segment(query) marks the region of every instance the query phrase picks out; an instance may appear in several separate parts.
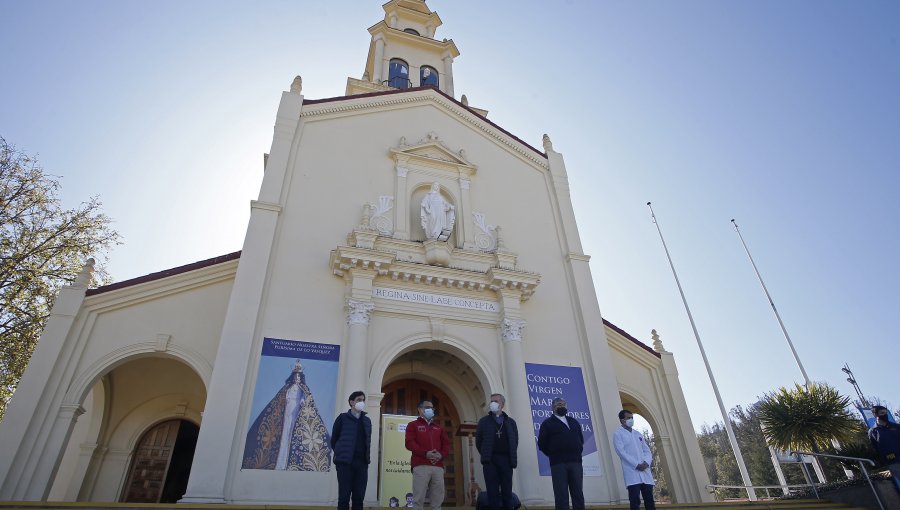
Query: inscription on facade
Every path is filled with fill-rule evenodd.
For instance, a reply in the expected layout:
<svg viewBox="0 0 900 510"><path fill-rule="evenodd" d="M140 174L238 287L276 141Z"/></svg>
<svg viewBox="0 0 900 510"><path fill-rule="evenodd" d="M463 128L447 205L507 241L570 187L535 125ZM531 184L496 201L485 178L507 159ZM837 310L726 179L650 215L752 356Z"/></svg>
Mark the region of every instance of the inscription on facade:
<svg viewBox="0 0 900 510"><path fill-rule="evenodd" d="M494 312L500 312L499 303L490 301L453 296L435 294L412 291L378 287L373 287L373 297L392 300L458 308L481 311Z"/></svg>

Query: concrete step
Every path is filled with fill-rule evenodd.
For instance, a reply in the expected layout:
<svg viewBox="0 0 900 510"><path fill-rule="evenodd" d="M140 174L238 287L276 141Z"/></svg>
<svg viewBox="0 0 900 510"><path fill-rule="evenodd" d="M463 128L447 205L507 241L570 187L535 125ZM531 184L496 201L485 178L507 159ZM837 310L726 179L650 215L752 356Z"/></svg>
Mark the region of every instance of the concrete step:
<svg viewBox="0 0 900 510"><path fill-rule="evenodd" d="M77 502L0 502L0 510L321 510L329 507L315 506L250 505L197 504L185 505L125 503ZM745 501L706 503L678 503L674 504L658 503L660 509L683 510L850 510L868 510L861 507L850 506L845 504L813 499L772 501L759 501L753 502ZM587 510L627 510L629 505L589 505ZM553 510L553 507L523 507L522 510ZM443 507L443 510L473 510L473 507ZM374 509L378 507L365 507Z"/></svg>

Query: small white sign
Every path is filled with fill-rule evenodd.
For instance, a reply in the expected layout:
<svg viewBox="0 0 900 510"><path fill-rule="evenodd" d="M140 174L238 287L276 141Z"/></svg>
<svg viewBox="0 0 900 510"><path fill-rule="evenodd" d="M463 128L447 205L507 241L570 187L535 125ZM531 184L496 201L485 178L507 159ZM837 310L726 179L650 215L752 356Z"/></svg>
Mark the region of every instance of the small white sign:
<svg viewBox="0 0 900 510"><path fill-rule="evenodd" d="M479 311L496 312L500 311L499 303L492 301L483 300L454 296L433 294L406 290L401 290L388 288L376 287L373 290L373 297L399 301L460 308Z"/></svg>

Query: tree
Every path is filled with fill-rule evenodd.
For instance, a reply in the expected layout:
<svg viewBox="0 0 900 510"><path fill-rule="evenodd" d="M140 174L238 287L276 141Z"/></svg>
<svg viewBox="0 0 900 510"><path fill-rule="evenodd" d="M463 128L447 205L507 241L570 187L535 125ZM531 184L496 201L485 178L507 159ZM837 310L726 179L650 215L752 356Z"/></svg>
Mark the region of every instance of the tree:
<svg viewBox="0 0 900 510"><path fill-rule="evenodd" d="M823 383L811 383L808 388L797 384L794 389L782 388L766 394L759 404L759 413L764 435L768 444L783 451L811 451L815 453L832 450L832 438L844 444L852 442L859 426L858 421L845 410L850 402L850 398L840 394L835 388Z"/></svg>
<svg viewBox="0 0 900 510"><path fill-rule="evenodd" d="M36 160L20 151L0 137L0 421L32 354L59 288L76 278L88 257L102 257L111 246L119 243L119 234L110 227L111 220L101 210L101 204L96 196L72 209L65 209L57 195L60 188L59 178L46 173ZM107 278L101 268L96 277L104 282Z"/></svg>

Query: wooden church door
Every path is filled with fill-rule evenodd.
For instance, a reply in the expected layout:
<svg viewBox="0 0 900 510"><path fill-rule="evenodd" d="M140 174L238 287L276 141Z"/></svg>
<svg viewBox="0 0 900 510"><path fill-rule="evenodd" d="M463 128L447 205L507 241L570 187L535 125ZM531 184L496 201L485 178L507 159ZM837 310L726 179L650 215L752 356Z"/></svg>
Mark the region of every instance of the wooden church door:
<svg viewBox="0 0 900 510"><path fill-rule="evenodd" d="M128 478L123 491L121 501L139 503L176 503L185 493L199 430L198 426L188 421L176 419L160 423L150 429L142 436L134 453Z"/></svg>

